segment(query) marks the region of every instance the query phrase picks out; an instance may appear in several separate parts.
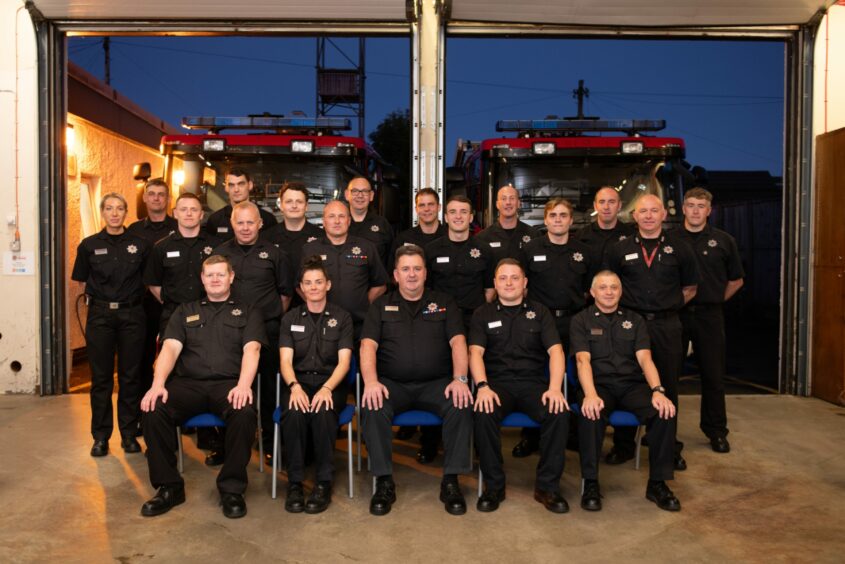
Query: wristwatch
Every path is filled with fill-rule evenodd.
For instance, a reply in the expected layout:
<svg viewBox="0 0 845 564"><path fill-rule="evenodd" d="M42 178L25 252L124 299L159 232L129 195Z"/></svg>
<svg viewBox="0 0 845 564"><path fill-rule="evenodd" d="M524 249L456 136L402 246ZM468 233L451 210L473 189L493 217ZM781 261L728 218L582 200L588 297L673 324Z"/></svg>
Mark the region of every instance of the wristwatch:
<svg viewBox="0 0 845 564"><path fill-rule="evenodd" d="M464 375L463 375L453 378L457 381L463 384L467 384L468 382L468 377Z"/></svg>
<svg viewBox="0 0 845 564"><path fill-rule="evenodd" d="M481 389L489 386L488 382L486 380L477 383L476 386L477 389Z"/></svg>
<svg viewBox="0 0 845 564"><path fill-rule="evenodd" d="M666 392L666 390L662 385L658 385L650 389L653 392L659 392L663 394L667 393Z"/></svg>

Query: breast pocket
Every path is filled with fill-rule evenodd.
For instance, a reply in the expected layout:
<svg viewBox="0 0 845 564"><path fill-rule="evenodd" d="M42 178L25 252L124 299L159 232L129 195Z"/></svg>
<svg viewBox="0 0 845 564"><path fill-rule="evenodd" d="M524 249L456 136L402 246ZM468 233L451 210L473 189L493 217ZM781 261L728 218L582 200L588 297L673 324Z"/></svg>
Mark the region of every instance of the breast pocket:
<svg viewBox="0 0 845 564"><path fill-rule="evenodd" d="M538 260L537 261L535 257L531 257L528 265L528 269L530 273L541 274L547 272L551 267L551 262L547 260Z"/></svg>
<svg viewBox="0 0 845 564"><path fill-rule="evenodd" d="M181 267L186 261L186 257L182 256L175 256L173 257L165 257L162 263L165 269L169 270L172 269L177 269Z"/></svg>
<svg viewBox="0 0 845 564"><path fill-rule="evenodd" d="M327 362L333 364L337 364L337 354L339 345L340 333L336 328L326 328L324 333L321 337L319 346L321 357Z"/></svg>
<svg viewBox="0 0 845 564"><path fill-rule="evenodd" d="M241 338L247 322L246 318L242 315L238 316L229 315L223 322L225 336L226 340L230 339L236 342L239 342Z"/></svg>
<svg viewBox="0 0 845 564"><path fill-rule="evenodd" d="M441 276L449 275L455 272L456 269L454 264L450 257L435 257L431 264L431 269L436 275ZM443 262L439 262L437 259L439 258L445 258L450 260Z"/></svg>
<svg viewBox="0 0 845 564"><path fill-rule="evenodd" d="M629 357L633 356L636 351L634 350L635 346L635 339L636 335L634 329L628 330L623 329L623 330L614 335L616 344L618 348L618 353L624 356Z"/></svg>
<svg viewBox="0 0 845 564"><path fill-rule="evenodd" d="M595 359L609 358L611 349L609 339L603 335L589 335L588 340L591 357Z"/></svg>

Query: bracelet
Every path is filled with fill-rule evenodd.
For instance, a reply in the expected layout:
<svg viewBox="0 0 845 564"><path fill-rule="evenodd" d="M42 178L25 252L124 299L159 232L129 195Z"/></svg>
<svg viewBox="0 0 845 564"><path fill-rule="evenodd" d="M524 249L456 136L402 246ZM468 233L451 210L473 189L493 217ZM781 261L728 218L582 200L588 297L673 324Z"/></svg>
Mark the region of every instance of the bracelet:
<svg viewBox="0 0 845 564"><path fill-rule="evenodd" d="M301 385L298 381L294 380L288 384L289 389L292 390L295 385Z"/></svg>

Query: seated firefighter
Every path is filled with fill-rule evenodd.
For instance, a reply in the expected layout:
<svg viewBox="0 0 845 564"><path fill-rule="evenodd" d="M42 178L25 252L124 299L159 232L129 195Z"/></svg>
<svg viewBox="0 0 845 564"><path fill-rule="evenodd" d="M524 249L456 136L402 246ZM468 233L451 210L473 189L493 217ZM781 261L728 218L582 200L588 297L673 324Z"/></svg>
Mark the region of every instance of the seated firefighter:
<svg viewBox="0 0 845 564"><path fill-rule="evenodd" d="M281 390L281 426L286 452L285 460L288 477L288 484L285 508L288 512L316 514L327 509L331 501L334 467L333 456L339 416L346 405L347 389L345 378L350 367L353 344L353 323L349 313L327 301L327 294L332 286L319 255L306 258L302 268L300 290L305 302L291 310L282 318L279 345L283 386ZM315 465L316 483L306 501L303 486L307 443L310 436L312 441Z"/></svg>
<svg viewBox="0 0 845 564"><path fill-rule="evenodd" d="M226 257L214 255L204 261L200 277L208 298L179 305L172 315L163 336L163 345L155 367L153 385L140 402L144 416L144 437L147 445L150 480L158 493L141 507L143 516L159 516L185 501L184 482L176 467L177 437L175 427L191 417L209 411L226 422L225 459L217 480L224 517L233 518L243 517L247 510L243 495L247 486L247 468L257 426L256 410L253 406L252 384L256 374L261 346L266 346L266 335L262 315L258 309L230 298L234 272Z"/></svg>
<svg viewBox="0 0 845 564"><path fill-rule="evenodd" d="M649 339L644 319L638 313L618 307L623 290L619 277L611 271L601 271L594 277L590 291L596 302L572 318L570 330L571 348L576 357L580 385L579 396L582 416L578 423L582 477L584 481L581 505L584 510L599 511L602 507L598 476L598 462L609 414L617 408L632 412L647 426L647 442L649 446L649 479L645 497L666 511L680 511L680 503L666 484L666 480L673 480L676 418L675 406L666 396L649 349Z"/></svg>
<svg viewBox="0 0 845 564"><path fill-rule="evenodd" d="M496 301L482 305L474 312L470 326L469 348L471 372L477 388L475 403L475 436L485 488L477 503L477 510L484 512L494 512L505 498L505 473L503 469L500 428L504 418L513 411L521 411L540 424L540 459L537 465L534 498L548 510L555 513L566 513L570 508L560 492L560 481L564 468L566 439L568 434L568 406L562 390L565 368L564 353L551 312L540 303L523 298L528 280L519 261L507 257L498 263L494 276L494 284L498 297ZM548 361L549 377L544 374Z"/></svg>

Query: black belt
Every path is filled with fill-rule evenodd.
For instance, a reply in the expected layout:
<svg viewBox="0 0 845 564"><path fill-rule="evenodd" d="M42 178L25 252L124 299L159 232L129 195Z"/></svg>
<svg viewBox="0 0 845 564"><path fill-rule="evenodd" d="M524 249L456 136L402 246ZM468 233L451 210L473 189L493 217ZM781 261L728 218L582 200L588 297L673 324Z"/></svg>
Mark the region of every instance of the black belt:
<svg viewBox="0 0 845 564"><path fill-rule="evenodd" d="M566 317L574 315L578 311L570 309L551 309L552 314L557 318Z"/></svg>
<svg viewBox="0 0 845 564"><path fill-rule="evenodd" d="M677 315L677 312L673 310L665 310L663 311L651 312L639 311L636 312L645 319L649 321L660 319L669 318Z"/></svg>
<svg viewBox="0 0 845 564"><path fill-rule="evenodd" d="M712 304L690 304L686 305L684 309L689 312L694 313L697 311L708 311L721 309L723 304L719 303L714 303Z"/></svg>
<svg viewBox="0 0 845 564"><path fill-rule="evenodd" d="M90 306L102 307L107 309L114 310L124 309L134 307L142 304L143 298L138 299L126 302L112 302L95 299L87 295L87 304Z"/></svg>

